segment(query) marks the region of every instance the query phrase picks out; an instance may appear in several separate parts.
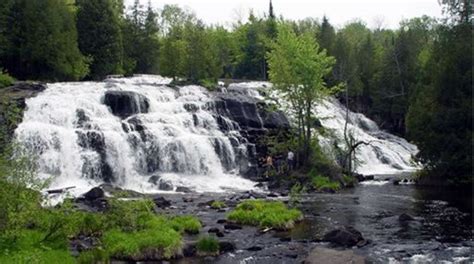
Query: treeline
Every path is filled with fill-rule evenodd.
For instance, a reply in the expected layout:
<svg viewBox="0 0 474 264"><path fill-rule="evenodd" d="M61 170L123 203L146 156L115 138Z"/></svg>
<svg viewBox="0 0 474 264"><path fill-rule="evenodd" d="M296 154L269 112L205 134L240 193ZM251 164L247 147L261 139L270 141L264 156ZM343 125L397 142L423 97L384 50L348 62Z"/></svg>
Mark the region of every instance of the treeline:
<svg viewBox="0 0 474 264"><path fill-rule="evenodd" d="M267 55L277 37L279 24L287 24L296 34L309 36L337 62L325 81L331 86L345 82L351 109L368 114L384 128L415 141L421 149L419 158L434 169L442 167L445 174L470 175L472 155L472 112L471 97L472 62L470 1L457 0L444 5L448 18L445 22L425 17L401 21L399 29L369 28L361 21L354 21L337 30L325 17L321 20L310 18L297 21L291 21L276 17L271 2L267 14L260 18L251 13L246 21L235 22L230 28L216 25L206 25L191 12L174 5L166 5L160 10L153 9L150 4L144 6L138 1L126 9L122 0L2 0L0 4L0 68L19 79L58 81L90 79L100 79L111 74L130 75L136 73L159 74L203 84L216 83L218 78L266 80L268 75Z"/></svg>

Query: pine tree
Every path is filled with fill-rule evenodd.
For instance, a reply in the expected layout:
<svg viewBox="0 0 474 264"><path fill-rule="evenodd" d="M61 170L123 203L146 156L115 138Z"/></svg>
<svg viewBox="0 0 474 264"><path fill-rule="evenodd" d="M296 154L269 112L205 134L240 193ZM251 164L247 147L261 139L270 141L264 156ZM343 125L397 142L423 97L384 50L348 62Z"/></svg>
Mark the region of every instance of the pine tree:
<svg viewBox="0 0 474 264"><path fill-rule="evenodd" d="M82 53L91 58L92 62L90 68L91 71L89 76L94 79L99 79L111 74L123 74L123 47L120 23L121 20L119 11L116 6L116 2L112 0L77 0L78 13L77 14L77 28L79 39L79 47Z"/></svg>
<svg viewBox="0 0 474 264"><path fill-rule="evenodd" d="M78 50L77 35L74 20L74 14L64 0L39 0L35 1L21 0L5 1L1 5L0 24L8 25L7 30L1 30L2 51L0 55L0 60L5 68L16 77L20 79L63 80L77 80L82 78L88 71L86 58Z"/></svg>

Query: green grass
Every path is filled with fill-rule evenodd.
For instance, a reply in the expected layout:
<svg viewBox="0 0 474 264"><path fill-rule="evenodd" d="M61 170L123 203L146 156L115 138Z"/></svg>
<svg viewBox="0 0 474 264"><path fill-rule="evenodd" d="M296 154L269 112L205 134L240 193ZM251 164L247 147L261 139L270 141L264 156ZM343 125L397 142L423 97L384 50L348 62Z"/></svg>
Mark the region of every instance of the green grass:
<svg viewBox="0 0 474 264"><path fill-rule="evenodd" d="M0 254L0 263L12 263L45 264L51 264L49 263L58 264L72 264L76 263L75 259L71 255L68 250L55 250L51 249L29 248L25 248L18 251L14 251L6 253L5 252Z"/></svg>
<svg viewBox="0 0 474 264"><path fill-rule="evenodd" d="M216 238L208 236L204 236L206 237L201 237L198 241L196 245L196 247L198 255L218 255L219 253L220 247L219 242Z"/></svg>
<svg viewBox="0 0 474 264"><path fill-rule="evenodd" d="M225 203L222 201L213 201L210 206L213 209L221 209L227 207Z"/></svg>
<svg viewBox="0 0 474 264"><path fill-rule="evenodd" d="M94 213L78 211L67 203L58 208L42 209L31 223L30 229L24 228L16 231L13 235L8 236L0 232L0 263L83 263L108 262L110 258L123 259L159 258L168 259L180 253L182 248L182 233L198 233L201 228L200 220L192 216L178 216L156 215L153 209L154 205L151 200L135 200L131 201L111 200L107 211L103 213ZM78 258L74 259L68 250L68 240L79 235L92 236L100 240L101 246L90 251L82 252Z"/></svg>
<svg viewBox="0 0 474 264"><path fill-rule="evenodd" d="M336 191L340 189L340 185L339 182L334 182L332 181L327 177L316 175L317 176L313 176L311 180L314 188L319 191L329 190L332 191Z"/></svg>
<svg viewBox="0 0 474 264"><path fill-rule="evenodd" d="M191 234L197 234L201 228L202 226L199 220L196 218L192 216L176 216L171 218L171 226L177 231L181 233L185 232Z"/></svg>
<svg viewBox="0 0 474 264"><path fill-rule="evenodd" d="M110 230L105 233L102 240L107 253L111 256L116 258L135 259L151 254L152 254L156 257L157 255L163 258L170 258L181 250L182 243L180 234L172 228L166 225L159 229L147 229L136 232L124 232L120 230Z"/></svg>
<svg viewBox="0 0 474 264"><path fill-rule="evenodd" d="M282 202L276 201L252 200L247 200L237 205L237 207L231 212L227 216L229 220L242 224L249 225L258 226L262 228L272 228L284 230L292 228L296 222L302 218L302 213L296 209L288 209Z"/></svg>

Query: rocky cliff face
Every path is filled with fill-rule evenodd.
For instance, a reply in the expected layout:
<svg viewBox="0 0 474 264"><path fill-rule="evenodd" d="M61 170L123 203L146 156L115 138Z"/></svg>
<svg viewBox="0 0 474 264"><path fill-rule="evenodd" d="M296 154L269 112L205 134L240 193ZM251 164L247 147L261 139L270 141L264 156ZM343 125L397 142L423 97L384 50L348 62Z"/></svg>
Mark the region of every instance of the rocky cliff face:
<svg viewBox="0 0 474 264"><path fill-rule="evenodd" d="M231 91L223 90L224 91L210 93L211 100L202 105L191 103L183 104L186 111L193 115L194 126L200 127L200 118L196 113L201 110L210 112L217 123L219 130L224 134L228 135L235 153L240 153L242 144L246 146L245 154L236 158L237 166L241 174L252 179L258 179L262 173L258 160L266 156L268 150L265 141L265 136L289 131L290 127L289 121L282 111L269 111L264 102L241 92L237 84ZM147 113L150 104L147 98L140 94L129 91L107 91L103 99L103 103L108 106L113 114L123 119L123 128L125 132L137 132L141 135L137 140L144 142L150 141L150 133L146 133L150 128L141 119L133 116L142 113ZM145 149L146 155L146 173L153 173L163 168L162 164L153 157L160 155L160 147ZM215 151L220 158L223 167L227 170L231 170L233 161L229 157L226 149L221 141L217 140L213 143ZM87 144L88 138L87 133L82 141L87 146L91 145L100 146L104 144ZM180 153L181 145L174 145L175 150L168 153ZM172 169L176 171L180 170L179 162L175 161ZM110 181L110 173L106 173L104 180ZM170 156L171 159L178 159L179 157ZM240 133L231 133L236 130ZM104 172L110 171L105 168Z"/></svg>
<svg viewBox="0 0 474 264"><path fill-rule="evenodd" d="M12 136L17 126L22 120L23 112L26 106L25 101L28 98L36 96L39 93L46 89L45 85L40 83L18 82L12 86L0 89L0 136L1 144L0 149L11 141Z"/></svg>

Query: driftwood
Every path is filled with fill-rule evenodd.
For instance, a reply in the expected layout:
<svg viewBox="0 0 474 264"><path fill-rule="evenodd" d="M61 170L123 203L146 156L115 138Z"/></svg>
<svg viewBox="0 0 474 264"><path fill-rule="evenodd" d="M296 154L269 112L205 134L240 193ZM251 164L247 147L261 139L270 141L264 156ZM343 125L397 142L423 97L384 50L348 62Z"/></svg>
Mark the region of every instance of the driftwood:
<svg viewBox="0 0 474 264"><path fill-rule="evenodd" d="M63 193L70 189L76 188L76 186L69 186L71 187L60 188L62 189L57 189L47 190L46 192L49 194L56 194Z"/></svg>

